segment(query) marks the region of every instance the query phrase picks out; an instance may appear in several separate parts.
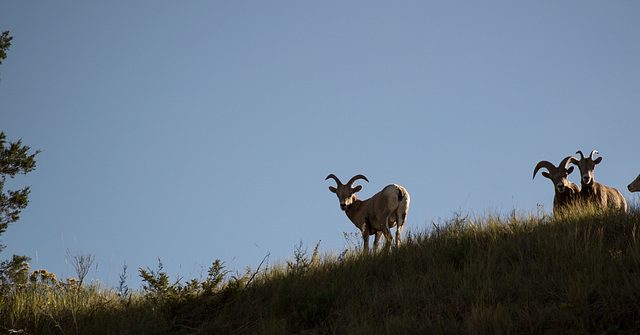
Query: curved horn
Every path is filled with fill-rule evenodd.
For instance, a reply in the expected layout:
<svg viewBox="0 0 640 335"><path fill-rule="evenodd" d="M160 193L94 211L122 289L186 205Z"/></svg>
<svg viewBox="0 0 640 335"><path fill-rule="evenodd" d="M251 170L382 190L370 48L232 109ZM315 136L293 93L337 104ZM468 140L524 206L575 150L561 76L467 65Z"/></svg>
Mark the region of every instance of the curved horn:
<svg viewBox="0 0 640 335"><path fill-rule="evenodd" d="M339 179L339 178L334 175L335 174L331 174L329 175L324 179L327 180L330 178L333 178L336 182L338 186L343 185Z"/></svg>
<svg viewBox="0 0 640 335"><path fill-rule="evenodd" d="M566 170L569 163L573 162L577 162L577 160L575 157L569 156L565 158L564 158L559 165L558 168L562 168Z"/></svg>
<svg viewBox="0 0 640 335"><path fill-rule="evenodd" d="M569 157L569 163L579 166L580 159L579 161L577 158L573 157Z"/></svg>
<svg viewBox="0 0 640 335"><path fill-rule="evenodd" d="M531 179L534 179L537 172L540 168L545 168L550 172L551 172L557 169L553 164L547 161L540 161L536 166L533 173L533 178Z"/></svg>
<svg viewBox="0 0 640 335"><path fill-rule="evenodd" d="M581 160L584 159L584 154L583 156L582 150L581 152L580 150L576 152L576 154L580 154L581 158Z"/></svg>
<svg viewBox="0 0 640 335"><path fill-rule="evenodd" d="M598 153L598 151L597 150L593 150L590 155L589 158L592 159L593 159L593 157L594 153Z"/></svg>
<svg viewBox="0 0 640 335"><path fill-rule="evenodd" d="M359 179L363 179L369 182L367 178L363 175L359 174L350 179L348 183L346 185L350 187L352 187L354 182Z"/></svg>

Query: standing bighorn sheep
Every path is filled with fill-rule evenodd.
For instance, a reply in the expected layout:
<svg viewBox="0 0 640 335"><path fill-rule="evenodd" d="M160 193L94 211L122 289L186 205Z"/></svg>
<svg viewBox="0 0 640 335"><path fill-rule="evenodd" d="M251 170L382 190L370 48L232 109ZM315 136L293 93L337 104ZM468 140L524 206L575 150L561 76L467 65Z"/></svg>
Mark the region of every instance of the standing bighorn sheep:
<svg viewBox="0 0 640 335"><path fill-rule="evenodd" d="M635 180L632 181L628 186L628 190L631 192L640 192L640 175L638 175Z"/></svg>
<svg viewBox="0 0 640 335"><path fill-rule="evenodd" d="M579 160L573 157L570 158L570 162L578 166L581 176L581 190L580 195L583 200L588 202L592 201L597 205L603 208L619 209L625 212L627 211L627 204L625 199L617 189L603 185L594 180L594 167L602 161L602 156L594 160L593 157L594 153L599 153L595 150L593 150L589 157L585 157L581 151L577 151L576 153L581 155L581 159Z"/></svg>
<svg viewBox="0 0 640 335"><path fill-rule="evenodd" d="M574 169L573 165L567 169L569 161L572 157L570 156L563 159L560 163L558 167L556 167L551 163L547 161L540 161L536 166L533 173L533 179L539 169L544 168L548 169L548 173L543 171L542 175L552 181L554 185L555 193L553 203L553 211L554 215L558 215L564 206L574 204L578 197L580 190L579 186L567 180L568 176Z"/></svg>
<svg viewBox="0 0 640 335"><path fill-rule="evenodd" d="M408 192L401 186L394 184L390 184L367 200L360 200L354 194L362 189L361 184L353 188L353 183L359 179L369 180L363 175L356 175L345 185L334 175L330 173L325 180L332 178L336 181L337 187L329 186L329 190L337 195L340 203L340 207L357 228L361 229L364 245L364 250L368 250L369 236L375 234L374 245L374 249L377 249L380 237L383 233L388 245L392 245L393 239L390 229L397 225L396 236L396 247L400 242L400 237L406 218L408 211L410 199Z"/></svg>

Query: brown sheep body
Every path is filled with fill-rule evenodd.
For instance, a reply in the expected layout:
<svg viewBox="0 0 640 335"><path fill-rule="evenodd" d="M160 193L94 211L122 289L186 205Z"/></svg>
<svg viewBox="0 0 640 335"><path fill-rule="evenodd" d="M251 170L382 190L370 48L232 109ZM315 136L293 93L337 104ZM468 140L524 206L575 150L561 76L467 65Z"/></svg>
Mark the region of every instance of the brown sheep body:
<svg viewBox="0 0 640 335"><path fill-rule="evenodd" d="M335 175L331 174L326 179L332 178L337 182L337 187L330 186L329 190L337 195L339 199L341 208L356 227L361 230L364 246L364 250L368 250L369 236L375 234L374 243L374 249L378 247L380 237L384 235L388 245L393 244L393 238L390 229L397 225L395 243L397 247L400 242L400 236L405 222L408 211L410 199L409 195L405 188L399 185L391 184L368 199L362 200L356 197L354 194L362 189L361 184L353 188L353 183L358 179L363 179L368 181L364 175L358 175L354 177L344 186Z"/></svg>
<svg viewBox="0 0 640 335"><path fill-rule="evenodd" d="M592 202L599 207L604 208L617 209L626 212L627 210L627 204L625 199L619 191L612 187L606 186L594 180L594 167L602 161L602 157L598 157L597 159L593 160L593 154L598 152L594 149L588 157L584 157L581 151L575 152L581 155L580 161L572 157L570 162L578 166L581 174L581 186L580 196L582 201L588 202Z"/></svg>
<svg viewBox="0 0 640 335"><path fill-rule="evenodd" d="M567 157L556 167L551 163L547 161L540 161L536 166L533 173L533 179L540 168L546 168L549 172L542 172L543 176L549 179L553 182L555 191L553 203L553 211L554 215L558 215L565 207L574 204L578 199L580 191L580 187L576 184L568 181L568 176L574 169L574 167L567 168L569 161L573 157Z"/></svg>

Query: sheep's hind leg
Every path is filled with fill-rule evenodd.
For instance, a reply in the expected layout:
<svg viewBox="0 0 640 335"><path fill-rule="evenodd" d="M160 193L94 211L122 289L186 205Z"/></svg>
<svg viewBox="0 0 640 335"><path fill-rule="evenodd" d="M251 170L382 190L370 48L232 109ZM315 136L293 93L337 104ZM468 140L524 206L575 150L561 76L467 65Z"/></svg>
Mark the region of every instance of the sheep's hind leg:
<svg viewBox="0 0 640 335"><path fill-rule="evenodd" d="M403 230L404 226L406 222L406 218L408 210L408 204L407 202L406 206L401 206L405 208L403 209L405 210L397 210L396 215L397 220L396 241L396 247L399 247L399 245L401 241L401 234Z"/></svg>
<svg viewBox="0 0 640 335"><path fill-rule="evenodd" d="M399 247L399 245L401 241L401 234L403 230L404 226L404 221L402 220L398 220L396 234L396 239L395 244L396 242L396 247Z"/></svg>
<svg viewBox="0 0 640 335"><path fill-rule="evenodd" d="M386 242L385 245L385 249L393 244L393 237L390 230L389 225L390 221L390 217L387 217L382 225L382 233L384 234Z"/></svg>

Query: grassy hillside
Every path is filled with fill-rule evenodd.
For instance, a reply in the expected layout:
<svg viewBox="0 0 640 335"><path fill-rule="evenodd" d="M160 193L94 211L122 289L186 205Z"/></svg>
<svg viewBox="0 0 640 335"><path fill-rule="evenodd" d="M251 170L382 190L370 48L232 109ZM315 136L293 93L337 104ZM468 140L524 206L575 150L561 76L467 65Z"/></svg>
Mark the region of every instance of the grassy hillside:
<svg viewBox="0 0 640 335"><path fill-rule="evenodd" d="M290 262L265 265L242 276L229 276L219 262L213 264L207 278L182 284L170 284L161 269L146 272L144 291L119 296L115 290L93 286L73 287L49 283L42 279L15 289L0 300L0 330L39 334L126 334L167 333L200 334L243 333L288 334L293 333L316 334L422 333L437 334L621 333L640 334L640 214L635 208L628 215L584 210L557 220L543 215L471 218L457 215L430 233L413 234L397 249L370 254L349 250L333 255L319 255L313 250L296 249Z"/></svg>

